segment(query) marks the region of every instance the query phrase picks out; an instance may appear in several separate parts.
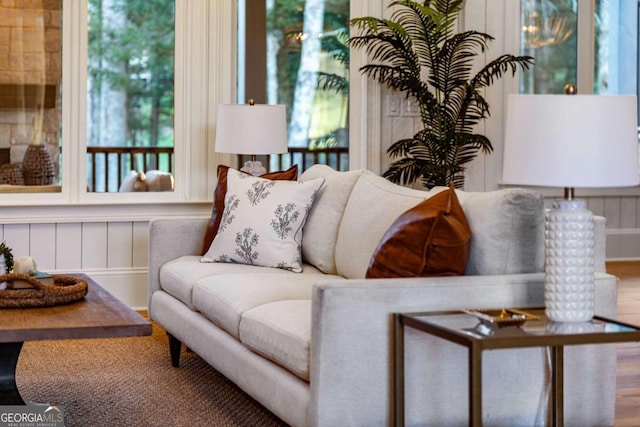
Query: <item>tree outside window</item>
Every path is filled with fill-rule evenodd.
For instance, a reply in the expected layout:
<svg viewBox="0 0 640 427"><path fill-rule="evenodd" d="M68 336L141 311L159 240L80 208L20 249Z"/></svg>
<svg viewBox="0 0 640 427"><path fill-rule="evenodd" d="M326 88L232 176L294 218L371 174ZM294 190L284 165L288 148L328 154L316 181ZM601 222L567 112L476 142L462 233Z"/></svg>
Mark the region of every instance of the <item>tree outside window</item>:
<svg viewBox="0 0 640 427"><path fill-rule="evenodd" d="M113 154L87 155L87 184L90 191L117 191L123 175L132 170L139 171L159 170L169 172L173 170L172 155L152 156L128 156L122 148L141 147L151 151L149 147L166 147L171 154L174 146L173 122L174 114L174 94L175 0L89 0L89 50L87 128L87 147L113 148Z"/></svg>
<svg viewBox="0 0 640 427"><path fill-rule="evenodd" d="M266 68L263 94L254 90L244 95L241 88L239 99L241 103L252 98L272 104L282 104L287 107L288 143L292 150L298 148L316 150L335 147L348 147L348 88L349 50L347 46L349 11L349 0L246 0L240 3L242 17L242 8L264 7L263 18L266 22L264 33L256 34L254 27L247 21L247 38L261 39L254 45L264 46L266 61L261 65ZM255 79L255 69L247 65L246 80ZM316 158L316 162L326 162L335 167L330 158ZM304 162L303 158L294 158L294 163ZM246 51L246 58L257 53ZM348 163L344 158L341 163L345 168ZM245 59L240 57L241 67Z"/></svg>

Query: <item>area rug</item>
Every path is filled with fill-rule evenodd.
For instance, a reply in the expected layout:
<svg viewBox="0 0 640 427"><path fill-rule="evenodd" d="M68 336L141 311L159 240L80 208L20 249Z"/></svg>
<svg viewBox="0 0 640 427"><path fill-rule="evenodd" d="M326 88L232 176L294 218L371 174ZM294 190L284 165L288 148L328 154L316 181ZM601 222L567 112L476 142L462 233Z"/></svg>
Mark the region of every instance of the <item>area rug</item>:
<svg viewBox="0 0 640 427"><path fill-rule="evenodd" d="M16 378L19 390L25 400L59 405L64 409L66 426L128 426L285 426L285 424L193 353L183 349L179 368L171 368L166 333L155 324L152 336L131 338L25 342L18 364Z"/></svg>

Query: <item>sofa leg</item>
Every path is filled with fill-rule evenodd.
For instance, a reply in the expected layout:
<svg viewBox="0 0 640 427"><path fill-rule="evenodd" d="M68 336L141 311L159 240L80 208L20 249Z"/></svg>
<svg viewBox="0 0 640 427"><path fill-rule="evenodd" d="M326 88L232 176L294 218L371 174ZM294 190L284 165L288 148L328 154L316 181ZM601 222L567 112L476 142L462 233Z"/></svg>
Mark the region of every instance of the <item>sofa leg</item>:
<svg viewBox="0 0 640 427"><path fill-rule="evenodd" d="M181 349L182 343L176 338L172 334L167 333L169 340L169 346L171 361L173 367L179 367Z"/></svg>

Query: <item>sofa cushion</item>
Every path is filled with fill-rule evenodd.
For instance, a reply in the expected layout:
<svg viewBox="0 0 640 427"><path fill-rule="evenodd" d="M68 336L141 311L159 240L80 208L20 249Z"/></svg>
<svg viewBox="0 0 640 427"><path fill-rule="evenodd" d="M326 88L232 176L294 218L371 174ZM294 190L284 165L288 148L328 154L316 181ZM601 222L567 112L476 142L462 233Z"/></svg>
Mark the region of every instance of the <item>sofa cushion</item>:
<svg viewBox="0 0 640 427"><path fill-rule="evenodd" d="M296 182L267 180L230 169L227 175L227 193L225 199L225 208L218 231L209 249L200 261L205 262L224 262L239 263L279 268L296 272L302 272L301 245L304 224L320 188L324 182L323 178Z"/></svg>
<svg viewBox="0 0 640 427"><path fill-rule="evenodd" d="M257 272L263 275L281 272L279 270L263 267L238 264L210 263L200 263L200 256L182 256L166 263L161 267L159 272L161 288L168 293L179 300L195 311L192 297L194 284L200 279L220 274L237 273L243 274Z"/></svg>
<svg viewBox="0 0 640 427"><path fill-rule="evenodd" d="M311 329L311 300L287 300L265 304L245 312L240 323L240 339L242 343L253 351L269 359L285 368L303 380L309 381L309 349Z"/></svg>
<svg viewBox="0 0 640 427"><path fill-rule="evenodd" d="M337 271L339 275L352 279L359 278L364 278L374 251L382 238L393 222L403 213L429 197L429 192L411 189L394 184L370 172L366 171L359 176L350 196L339 229L335 253Z"/></svg>
<svg viewBox="0 0 640 427"><path fill-rule="evenodd" d="M540 272L544 271L544 224L545 220L544 199L539 192L518 188L512 188L487 192L472 192L456 191L472 232L471 248L465 274L476 275L489 275L512 274ZM445 189L441 187L431 191L436 192Z"/></svg>
<svg viewBox="0 0 640 427"><path fill-rule="evenodd" d="M375 251L366 274L366 278L384 278L459 275L464 274L470 246L471 232L452 183L450 189L437 194L418 204L401 215L386 232Z"/></svg>
<svg viewBox="0 0 640 427"><path fill-rule="evenodd" d="M214 198L212 214L204 234L201 254L204 255L208 250L218 230L224 208L224 203L227 190L227 175L229 166L219 165L217 169L217 183L214 192ZM298 176L298 166L297 164L284 171L271 172L260 176L263 178L273 180L282 180L295 181Z"/></svg>
<svg viewBox="0 0 640 427"><path fill-rule="evenodd" d="M321 177L325 179L325 183L321 189L310 213L304 228L304 238L302 244L302 253L304 262L311 264L327 274L337 274L335 258L335 248L339 225L344 213L349 196L357 179L363 171L357 170L346 172L339 172L326 165L314 165L301 175L300 180L307 180Z"/></svg>
<svg viewBox="0 0 640 427"><path fill-rule="evenodd" d="M281 270L271 269L275 273L267 275L259 273L236 273L212 276L199 280L193 288L193 303L196 309L209 319L235 337L239 338L239 325L242 314L246 311L267 303L282 300L311 299L312 285L317 282L326 279L337 278L337 276L326 275L309 265L305 265L303 274L299 274Z"/></svg>

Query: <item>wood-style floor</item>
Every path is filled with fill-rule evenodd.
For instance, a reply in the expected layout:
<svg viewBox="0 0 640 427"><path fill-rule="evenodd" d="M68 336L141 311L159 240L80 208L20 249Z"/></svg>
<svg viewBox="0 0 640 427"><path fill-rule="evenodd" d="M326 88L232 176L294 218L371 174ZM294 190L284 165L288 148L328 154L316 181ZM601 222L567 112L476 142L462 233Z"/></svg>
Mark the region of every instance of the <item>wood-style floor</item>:
<svg viewBox="0 0 640 427"><path fill-rule="evenodd" d="M640 426L640 343L627 343L618 345L618 353L616 399L616 407L615 426L635 427ZM618 319L636 325L640 325L640 260L631 262L607 262L607 271L619 278L618 295Z"/></svg>

